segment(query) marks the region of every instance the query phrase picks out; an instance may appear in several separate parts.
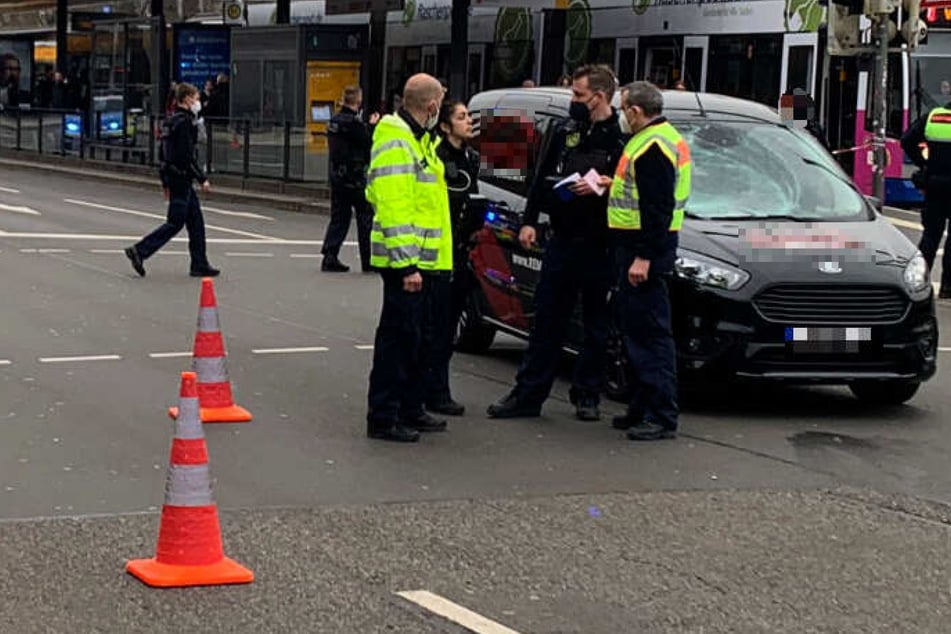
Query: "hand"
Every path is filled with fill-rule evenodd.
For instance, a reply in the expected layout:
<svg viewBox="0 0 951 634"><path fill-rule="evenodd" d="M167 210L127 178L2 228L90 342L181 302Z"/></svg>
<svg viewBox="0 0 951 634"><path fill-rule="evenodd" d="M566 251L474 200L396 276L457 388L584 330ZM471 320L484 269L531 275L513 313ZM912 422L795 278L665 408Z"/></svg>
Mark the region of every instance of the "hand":
<svg viewBox="0 0 951 634"><path fill-rule="evenodd" d="M408 275L403 278L403 290L411 293L420 292L422 289L422 278L421 273L417 272L412 274Z"/></svg>
<svg viewBox="0 0 951 634"><path fill-rule="evenodd" d="M211 191L211 185L210 181L207 180L201 184L201 189L203 193L207 193Z"/></svg>
<svg viewBox="0 0 951 634"><path fill-rule="evenodd" d="M642 258L635 258L635 259L628 271L628 280L632 286L636 286L641 283L646 281L648 277L650 265L650 261Z"/></svg>
<svg viewBox="0 0 951 634"><path fill-rule="evenodd" d="M569 188L576 196L585 196L596 195L596 192L591 188L587 182L583 180L579 180L570 185Z"/></svg>
<svg viewBox="0 0 951 634"><path fill-rule="evenodd" d="M170 197L170 192L168 187L163 187L163 196L165 201L169 201Z"/></svg>
<svg viewBox="0 0 951 634"><path fill-rule="evenodd" d="M535 228L530 226L523 226L520 231L518 239L522 247L526 250L530 250L536 243L536 239L537 237Z"/></svg>
<svg viewBox="0 0 951 634"><path fill-rule="evenodd" d="M613 178L602 174L599 178L599 185L608 192L613 184Z"/></svg>
<svg viewBox="0 0 951 634"><path fill-rule="evenodd" d="M376 125L378 121L379 121L381 117L379 113L375 112L376 113L371 114L369 118L369 124L372 125Z"/></svg>

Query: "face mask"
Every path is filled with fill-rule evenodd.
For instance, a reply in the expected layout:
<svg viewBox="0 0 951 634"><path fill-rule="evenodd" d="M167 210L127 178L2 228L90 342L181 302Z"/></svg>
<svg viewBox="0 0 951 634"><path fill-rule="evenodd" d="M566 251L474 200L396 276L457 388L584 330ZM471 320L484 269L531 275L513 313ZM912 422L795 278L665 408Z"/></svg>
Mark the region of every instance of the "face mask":
<svg viewBox="0 0 951 634"><path fill-rule="evenodd" d="M577 102L573 101L570 105L569 110L569 115L572 120L581 123L588 123L590 120L590 112L587 106L584 102Z"/></svg>
<svg viewBox="0 0 951 634"><path fill-rule="evenodd" d="M200 113L201 109L201 102L196 100L191 104L190 109L193 114L197 116Z"/></svg>
<svg viewBox="0 0 951 634"><path fill-rule="evenodd" d="M633 133L630 123L627 117L626 112L622 111L618 115L619 124L622 134L628 135Z"/></svg>
<svg viewBox="0 0 951 634"><path fill-rule="evenodd" d="M426 122L425 127L427 130L431 131L435 129L438 123L438 108L436 113L430 115Z"/></svg>

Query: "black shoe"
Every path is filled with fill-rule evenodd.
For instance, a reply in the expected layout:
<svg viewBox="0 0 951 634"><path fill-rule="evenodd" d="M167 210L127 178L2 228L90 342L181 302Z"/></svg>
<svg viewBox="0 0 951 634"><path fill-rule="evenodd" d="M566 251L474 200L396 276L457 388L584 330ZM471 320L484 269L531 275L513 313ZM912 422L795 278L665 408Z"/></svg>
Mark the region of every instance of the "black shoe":
<svg viewBox="0 0 951 634"><path fill-rule="evenodd" d="M130 261L133 268L139 276L144 277L146 274L142 259L135 246L124 249L124 253Z"/></svg>
<svg viewBox="0 0 951 634"><path fill-rule="evenodd" d="M636 425L636 420L625 414L625 415L614 416L612 420L612 428L620 430L628 430Z"/></svg>
<svg viewBox="0 0 951 634"><path fill-rule="evenodd" d="M938 299L951 299L951 287L941 287L938 294Z"/></svg>
<svg viewBox="0 0 951 634"><path fill-rule="evenodd" d="M487 413L490 418L507 418L536 417L540 416L541 407L538 405L531 405L520 402L513 391L492 405L487 408Z"/></svg>
<svg viewBox="0 0 951 634"><path fill-rule="evenodd" d="M340 273L349 272L350 267L340 262L337 256L325 255L321 265L321 272L338 272Z"/></svg>
<svg viewBox="0 0 951 634"><path fill-rule="evenodd" d="M590 397L581 397L578 401L576 408L576 417L582 421L600 421L600 413L597 401Z"/></svg>
<svg viewBox="0 0 951 634"><path fill-rule="evenodd" d="M426 410L432 413L440 414L448 416L463 416L465 412L465 407L457 402L455 402L451 397L446 399L429 403L426 406Z"/></svg>
<svg viewBox="0 0 951 634"><path fill-rule="evenodd" d="M206 267L195 269L190 269L190 276L195 277L215 277L220 274L220 270L214 268L210 266L204 266Z"/></svg>
<svg viewBox="0 0 951 634"><path fill-rule="evenodd" d="M410 443L411 442L418 442L420 435L418 431L399 424L387 426L381 426L368 424L367 431L367 435L369 438L386 440L396 442Z"/></svg>
<svg viewBox="0 0 951 634"><path fill-rule="evenodd" d="M405 420L402 424L419 432L438 432L447 430L447 421L437 419L425 412L412 420Z"/></svg>
<svg viewBox="0 0 951 634"><path fill-rule="evenodd" d="M637 441L650 441L676 438L676 430L666 428L656 423L648 421L644 421L631 427L628 431L627 436L630 440Z"/></svg>

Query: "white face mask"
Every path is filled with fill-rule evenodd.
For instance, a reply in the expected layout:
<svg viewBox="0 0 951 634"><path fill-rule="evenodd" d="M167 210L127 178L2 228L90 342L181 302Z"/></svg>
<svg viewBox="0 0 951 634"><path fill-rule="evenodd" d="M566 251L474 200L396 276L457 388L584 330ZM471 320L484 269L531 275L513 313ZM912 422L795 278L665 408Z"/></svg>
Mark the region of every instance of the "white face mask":
<svg viewBox="0 0 951 634"><path fill-rule="evenodd" d="M620 112L618 116L620 129L622 133L626 135L633 134L633 131L630 125L628 118L624 112Z"/></svg>
<svg viewBox="0 0 951 634"><path fill-rule="evenodd" d="M430 115L425 124L425 128L430 131L434 130L438 123L438 108L436 113Z"/></svg>
<svg viewBox="0 0 951 634"><path fill-rule="evenodd" d="M190 109L193 114L197 116L200 113L201 109L201 102L197 100L191 104Z"/></svg>

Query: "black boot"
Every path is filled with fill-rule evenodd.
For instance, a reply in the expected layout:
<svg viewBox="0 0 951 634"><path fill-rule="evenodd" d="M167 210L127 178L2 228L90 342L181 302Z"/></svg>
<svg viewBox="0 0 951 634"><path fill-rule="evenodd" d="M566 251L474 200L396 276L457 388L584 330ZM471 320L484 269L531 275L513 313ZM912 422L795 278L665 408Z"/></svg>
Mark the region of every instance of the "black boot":
<svg viewBox="0 0 951 634"><path fill-rule="evenodd" d="M441 420L435 418L429 414L424 412L418 416L403 421L403 425L419 432L438 432L447 430L447 421Z"/></svg>
<svg viewBox="0 0 951 634"><path fill-rule="evenodd" d="M220 270L214 268L209 265L206 265L202 267L192 268L190 271L190 276L195 277L215 277L220 274Z"/></svg>
<svg viewBox="0 0 951 634"><path fill-rule="evenodd" d="M321 265L321 271L324 272L344 273L349 271L350 267L341 263L337 256L331 255L325 255Z"/></svg>
<svg viewBox="0 0 951 634"><path fill-rule="evenodd" d="M146 274L144 267L143 261L135 246L133 246L125 249L124 253L130 261L133 268L139 276L144 277Z"/></svg>
<svg viewBox="0 0 951 634"><path fill-rule="evenodd" d="M426 404L426 410L433 413L449 416L463 416L465 412L465 407L452 399L450 396L445 398L433 401Z"/></svg>
<svg viewBox="0 0 951 634"><path fill-rule="evenodd" d="M524 403L520 402L514 391L488 407L487 413L490 418L505 418L536 417L540 416L541 406Z"/></svg>
<svg viewBox="0 0 951 634"><path fill-rule="evenodd" d="M627 432L627 436L630 440L639 441L650 441L676 438L676 429L670 429L651 421L643 421L638 424L631 427Z"/></svg>
<svg viewBox="0 0 951 634"><path fill-rule="evenodd" d="M372 423L368 423L367 428L367 435L369 438L386 440L396 442L410 443L418 441L420 435L418 431L400 424L382 425Z"/></svg>

